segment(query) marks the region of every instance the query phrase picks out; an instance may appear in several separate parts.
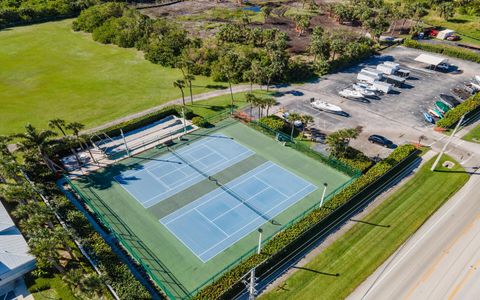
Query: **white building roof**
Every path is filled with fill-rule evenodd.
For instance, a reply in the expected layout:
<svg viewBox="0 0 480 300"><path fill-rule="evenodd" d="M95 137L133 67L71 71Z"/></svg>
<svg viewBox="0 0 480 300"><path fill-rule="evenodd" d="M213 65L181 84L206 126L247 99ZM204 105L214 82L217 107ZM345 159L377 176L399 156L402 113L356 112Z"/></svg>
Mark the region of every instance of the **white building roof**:
<svg viewBox="0 0 480 300"><path fill-rule="evenodd" d="M29 248L24 238L18 228L17 228L0 201L0 287L4 284L23 275L27 272L32 270L35 266L35 260L33 256L29 254Z"/></svg>
<svg viewBox="0 0 480 300"><path fill-rule="evenodd" d="M422 54L415 58L415 61L421 62L427 64L436 66L442 63L447 61L447 59L436 56L435 56L428 54Z"/></svg>

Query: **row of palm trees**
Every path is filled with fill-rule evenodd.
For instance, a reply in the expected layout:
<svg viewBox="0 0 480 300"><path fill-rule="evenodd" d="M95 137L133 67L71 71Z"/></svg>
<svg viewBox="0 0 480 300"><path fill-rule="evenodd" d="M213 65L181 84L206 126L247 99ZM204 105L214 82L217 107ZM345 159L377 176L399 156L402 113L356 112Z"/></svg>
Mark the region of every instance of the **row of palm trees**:
<svg viewBox="0 0 480 300"><path fill-rule="evenodd" d="M49 170L51 162L48 156L49 148L52 144L56 133L50 130L38 130L31 125L26 125L25 133L8 136L0 136L0 176L4 184L0 184L0 197L13 207L12 216L16 218L20 229L27 239L31 254L35 255L37 268L33 273L38 276L50 273L51 268L56 270L68 284L74 293L82 298L97 298L103 287L102 279L94 272L85 272L80 259L75 253L72 248L73 243L69 232L62 227L56 220L53 207L47 205L39 195L37 190L45 190L50 188L48 184L38 182L34 187L28 180L22 169L26 167L33 176L43 176L41 174L50 174ZM56 128L66 136L68 131L72 131L74 135L78 135L80 129L83 125L76 123L67 124L63 121L57 119L50 122L50 126ZM8 144L18 141L14 139L18 139L19 150L24 161L24 166L20 167L15 156L8 150ZM55 204L60 197L54 197L49 201ZM26 165L28 161L34 162L33 166ZM75 276L82 273L82 277ZM70 279L75 278L75 283ZM45 165L38 163L43 161Z"/></svg>
<svg viewBox="0 0 480 300"><path fill-rule="evenodd" d="M259 97L252 93L246 93L245 98L246 102L250 104L250 117L252 117L252 111L254 107L259 109L258 110L258 116L259 118L263 117L264 110L266 109L266 113L265 117L269 115L269 109L273 106L277 104L276 100L274 98L270 97Z"/></svg>

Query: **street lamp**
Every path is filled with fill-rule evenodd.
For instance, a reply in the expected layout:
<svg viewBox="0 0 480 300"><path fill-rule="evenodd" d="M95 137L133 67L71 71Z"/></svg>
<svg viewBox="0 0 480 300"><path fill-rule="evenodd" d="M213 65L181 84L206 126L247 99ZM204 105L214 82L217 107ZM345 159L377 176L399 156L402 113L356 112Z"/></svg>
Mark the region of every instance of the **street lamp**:
<svg viewBox="0 0 480 300"><path fill-rule="evenodd" d="M319 208L321 208L323 205L325 197L328 184L326 183L324 183L324 188L320 204Z"/></svg>
<svg viewBox="0 0 480 300"><path fill-rule="evenodd" d="M258 228L259 235L258 246L257 250L257 254L260 254L261 250L261 246L262 238L263 229L262 228Z"/></svg>

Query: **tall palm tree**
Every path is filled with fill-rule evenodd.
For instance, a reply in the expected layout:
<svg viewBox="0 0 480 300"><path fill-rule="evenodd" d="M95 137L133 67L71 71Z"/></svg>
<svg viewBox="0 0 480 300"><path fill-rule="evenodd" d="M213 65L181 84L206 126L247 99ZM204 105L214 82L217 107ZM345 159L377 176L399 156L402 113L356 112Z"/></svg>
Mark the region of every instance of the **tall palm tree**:
<svg viewBox="0 0 480 300"><path fill-rule="evenodd" d="M192 81L195 80L195 76L191 74L186 74L184 78L185 78L185 80L188 84L190 95L191 104L193 104L193 100L192 85Z"/></svg>
<svg viewBox="0 0 480 300"><path fill-rule="evenodd" d="M266 107L266 114L267 118L269 114L269 109L273 106L277 104L276 100L275 99L271 97L266 97L268 98L264 98L264 102Z"/></svg>
<svg viewBox="0 0 480 300"><path fill-rule="evenodd" d="M311 115L303 114L301 116L302 125L303 123L302 130L302 139L304 136L304 130L308 127L311 122L312 124L314 120L312 116Z"/></svg>
<svg viewBox="0 0 480 300"><path fill-rule="evenodd" d="M20 145L20 149L28 150L29 149L36 148L39 154L42 158L48 167L53 171L55 171L54 164L49 158L47 154L47 148L51 143L51 138L57 135L56 133L50 130L44 130L38 131L32 124L27 124L25 127L25 131L24 133L13 135L16 137L21 139Z"/></svg>
<svg viewBox="0 0 480 300"><path fill-rule="evenodd" d="M183 90L185 86L185 81L183 80L176 80L175 82L174 80L173 86L179 88L181 92L182 96L182 100L184 107L185 105L185 101L184 90Z"/></svg>
<svg viewBox="0 0 480 300"><path fill-rule="evenodd" d="M68 143L70 142L70 148L76 159L79 167L81 167L81 163L80 158L77 153L72 146L73 143L78 143L81 149L85 151L85 149L81 140L79 136L80 136L80 132L85 126L84 124L77 122L71 122L64 127L72 132L74 137L74 141L64 141Z"/></svg>
<svg viewBox="0 0 480 300"><path fill-rule="evenodd" d="M60 130L61 133L65 136L66 136L66 132L65 132L64 128L66 125L66 124L65 120L57 118L55 119L53 119L48 122L48 126L52 129L56 129Z"/></svg>
<svg viewBox="0 0 480 300"><path fill-rule="evenodd" d="M250 117L252 117L252 110L256 100L257 100L257 98L254 94L250 93L247 93L245 96L245 98L246 102L250 104Z"/></svg>
<svg viewBox="0 0 480 300"><path fill-rule="evenodd" d="M290 112L287 119L291 126L291 139L293 142L293 136L295 125L294 123L297 121L301 120L301 118L300 114L294 112Z"/></svg>

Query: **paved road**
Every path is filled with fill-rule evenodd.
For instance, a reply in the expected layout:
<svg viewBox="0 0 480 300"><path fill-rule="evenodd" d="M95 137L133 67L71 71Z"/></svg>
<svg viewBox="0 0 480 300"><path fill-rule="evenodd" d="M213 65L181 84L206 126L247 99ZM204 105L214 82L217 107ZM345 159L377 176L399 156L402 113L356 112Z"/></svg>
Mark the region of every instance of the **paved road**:
<svg viewBox="0 0 480 300"><path fill-rule="evenodd" d="M420 299L480 299L480 174L477 170L466 185L446 204L436 213L386 262L370 277L350 295L348 299ZM472 160L479 162L479 156L475 156Z"/></svg>

